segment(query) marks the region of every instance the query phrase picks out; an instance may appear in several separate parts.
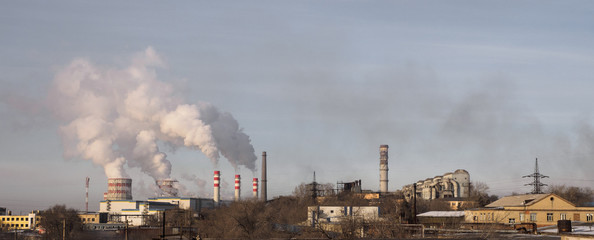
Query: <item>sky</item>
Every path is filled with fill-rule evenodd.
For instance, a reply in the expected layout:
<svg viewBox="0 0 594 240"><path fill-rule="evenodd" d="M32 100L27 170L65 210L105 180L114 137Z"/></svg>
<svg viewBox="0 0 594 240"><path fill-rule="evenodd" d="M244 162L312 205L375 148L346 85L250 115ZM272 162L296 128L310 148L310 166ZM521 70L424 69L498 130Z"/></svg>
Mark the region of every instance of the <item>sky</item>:
<svg viewBox="0 0 594 240"><path fill-rule="evenodd" d="M154 178L165 176L178 180L183 196L212 197L212 171L221 169L223 199L232 199L233 174L242 174L244 196L251 196L251 177L260 177L260 157L263 150L268 154L268 198L291 194L297 185L312 181L314 170L319 183L361 180L364 189L379 191L379 144L389 144L389 191L396 191L405 185L463 168L470 173L471 181L487 183L492 195L531 192L530 180L521 177L532 173L537 157L544 184L590 187L594 182L590 169L594 169L594 3L590 1L128 1L124 2L58 1L2 1L0 5L0 207L23 213L57 204L84 210L85 177L90 177L89 210L97 210L107 188L107 163L119 163L125 175L133 179L133 198L141 200L155 195ZM213 126L213 134L200 135L201 121L185 121L195 128L181 129L164 127L175 113L221 116L221 124ZM108 140L104 150L117 153L104 155L81 149L80 136ZM213 137L220 146L224 140L239 141L228 144L227 154L241 152L236 160L222 152L206 150L203 137ZM146 84L143 101L123 101ZM138 117L122 127L114 119ZM140 135L145 137L145 152L139 150ZM142 159L153 159L159 167L147 166ZM188 132L196 133L190 143ZM89 92L104 96L98 100ZM105 123L99 127L93 119ZM130 155L116 155L127 150Z"/></svg>

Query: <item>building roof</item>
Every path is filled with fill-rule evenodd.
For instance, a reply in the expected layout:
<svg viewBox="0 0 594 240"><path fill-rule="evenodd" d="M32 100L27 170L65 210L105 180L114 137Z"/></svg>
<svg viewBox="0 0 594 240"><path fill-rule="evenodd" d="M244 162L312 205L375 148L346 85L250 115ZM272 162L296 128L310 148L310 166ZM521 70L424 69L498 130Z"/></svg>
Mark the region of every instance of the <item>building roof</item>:
<svg viewBox="0 0 594 240"><path fill-rule="evenodd" d="M527 194L525 195L508 196L500 199L485 206L486 207L490 208L503 207L524 206L528 206L541 200L552 194Z"/></svg>
<svg viewBox="0 0 594 240"><path fill-rule="evenodd" d="M464 211L430 211L428 212L416 215L419 217L464 217Z"/></svg>

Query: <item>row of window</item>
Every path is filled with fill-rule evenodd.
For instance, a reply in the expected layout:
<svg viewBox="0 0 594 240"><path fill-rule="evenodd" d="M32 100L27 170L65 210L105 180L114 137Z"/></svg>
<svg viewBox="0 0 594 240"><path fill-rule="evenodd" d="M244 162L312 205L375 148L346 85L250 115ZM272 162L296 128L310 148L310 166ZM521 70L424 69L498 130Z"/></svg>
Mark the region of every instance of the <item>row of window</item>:
<svg viewBox="0 0 594 240"><path fill-rule="evenodd" d="M493 219L494 215L494 213L480 213L480 215L478 216L474 216L473 219L475 221L479 220L482 221L489 221ZM536 222L537 220L537 213L530 213L528 217L530 222ZM586 222L590 222L594 221L594 214L590 213L589 213L587 214L586 215ZM547 213L547 221L551 222L555 221L554 217L554 213ZM568 220L567 215L566 213L560 213L559 216L559 220ZM519 218L520 216L520 222L525 222L527 217L524 213L520 213ZM515 223L517 219L513 218L508 218L508 223Z"/></svg>
<svg viewBox="0 0 594 240"><path fill-rule="evenodd" d="M20 220L19 219L19 217L2 217L1 220L3 221L29 221L29 217L21 217Z"/></svg>
<svg viewBox="0 0 594 240"><path fill-rule="evenodd" d="M19 227L19 224L1 224L2 227ZM29 224L20 224L20 227L29 227Z"/></svg>
<svg viewBox="0 0 594 240"><path fill-rule="evenodd" d="M95 220L95 218L81 218L83 222L87 222L90 221L94 222Z"/></svg>

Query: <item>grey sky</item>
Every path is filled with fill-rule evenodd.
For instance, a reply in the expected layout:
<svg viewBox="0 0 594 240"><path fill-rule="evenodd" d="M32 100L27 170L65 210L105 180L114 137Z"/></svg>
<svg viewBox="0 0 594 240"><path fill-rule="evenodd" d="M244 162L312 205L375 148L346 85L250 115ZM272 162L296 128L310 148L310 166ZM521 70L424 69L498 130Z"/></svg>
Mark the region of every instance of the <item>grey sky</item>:
<svg viewBox="0 0 594 240"><path fill-rule="evenodd" d="M189 103L206 101L233 115L251 139L257 156L267 150L269 158L269 196L288 194L301 182L311 181L313 170L321 183L362 179L365 189L377 190L379 186L379 144L390 145L389 190L397 190L403 185L461 168L469 171L471 179L487 183L495 195L530 191L521 176L532 173L535 156L539 158L542 173L551 177L544 182L590 187L594 181L589 170L594 167L594 130L592 126L594 55L594 3L587 1L244 1L132 2L6 2L0 3L0 148L2 152L0 176L0 205L19 211L38 209L60 202L79 209L84 206L84 177L91 176L91 209L96 209L107 185L103 169L87 160L63 160L59 128L63 124L49 110L47 95L55 75L76 59L83 58L103 69L125 69L138 53L151 46L165 62L165 68L156 68L158 80L173 85L177 95ZM200 151L162 146L172 163L172 175L183 183L188 192L205 196L211 193L213 165ZM152 180L133 168L134 197L140 199L150 196ZM232 183L234 170L225 160L218 164L227 183ZM244 196L248 196L250 170L242 169Z"/></svg>

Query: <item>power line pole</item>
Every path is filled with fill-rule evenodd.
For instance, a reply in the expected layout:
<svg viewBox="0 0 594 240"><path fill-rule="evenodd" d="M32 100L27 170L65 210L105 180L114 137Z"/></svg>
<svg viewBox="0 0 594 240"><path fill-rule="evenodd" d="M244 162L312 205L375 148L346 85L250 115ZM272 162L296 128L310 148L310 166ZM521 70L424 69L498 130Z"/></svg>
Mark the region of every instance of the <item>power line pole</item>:
<svg viewBox="0 0 594 240"><path fill-rule="evenodd" d="M542 194L543 192L541 188L541 187L546 186L548 185L540 182L541 178L546 178L550 177L540 174L538 166L538 159L536 158L534 173L533 173L529 175L523 176L523 178L533 178L533 182L531 183L525 184L525 186L533 186L532 194Z"/></svg>

